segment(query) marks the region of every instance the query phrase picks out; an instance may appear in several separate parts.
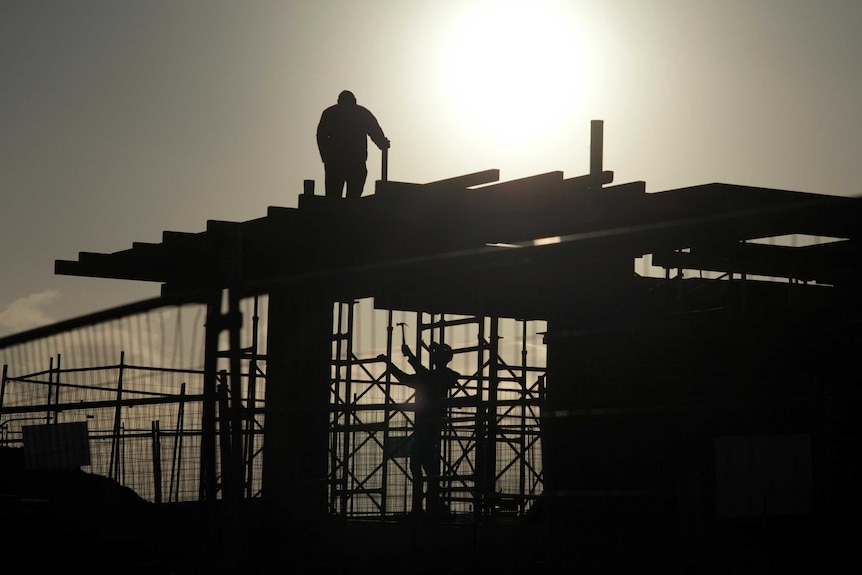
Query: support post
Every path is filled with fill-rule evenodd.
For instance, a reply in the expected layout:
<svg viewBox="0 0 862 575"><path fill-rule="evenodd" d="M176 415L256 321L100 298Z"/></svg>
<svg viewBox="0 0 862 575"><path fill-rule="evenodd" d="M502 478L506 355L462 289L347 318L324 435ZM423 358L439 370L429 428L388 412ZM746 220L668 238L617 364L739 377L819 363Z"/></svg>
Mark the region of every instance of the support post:
<svg viewBox="0 0 862 575"><path fill-rule="evenodd" d="M254 495L252 489L254 477L255 437L256 410L257 406L256 392L258 365L258 346L259 342L258 333L259 324L258 305L258 296L255 296L252 320L252 337L251 354L248 369L248 385L244 426L245 434L244 452L242 456L242 461L245 466L243 493L245 497L250 498Z"/></svg>
<svg viewBox="0 0 862 575"><path fill-rule="evenodd" d="M151 422L152 440L153 478L154 482L154 501L158 504L162 502L162 478L161 455L161 447L160 424L158 419Z"/></svg>
<svg viewBox="0 0 862 575"><path fill-rule="evenodd" d="M46 419L45 424L47 425L51 423L51 411L52 395L54 375L54 370L53 357L51 357L49 365L49 375L47 391L47 401L45 413L46 413Z"/></svg>
<svg viewBox="0 0 862 575"><path fill-rule="evenodd" d="M232 447L232 417L229 402L229 385L230 377L226 369L219 372L217 391L219 451L220 455L223 499L227 502L231 503L235 502L235 478Z"/></svg>
<svg viewBox="0 0 862 575"><path fill-rule="evenodd" d="M310 534L312 523L327 519L327 482L333 307L333 301L325 295L312 290L289 289L270 292L267 349L267 380L264 441L266 453L263 463L262 497L268 502L267 509L297 522L306 534Z"/></svg>
<svg viewBox="0 0 862 575"><path fill-rule="evenodd" d="M233 500L239 500L242 495L243 462L242 457L242 396L241 349L240 332L242 325L242 313L240 307L240 299L237 288L228 289L229 308L229 335L230 353L229 362L230 372L229 379L223 381L231 400L227 407L227 413L221 417L226 417L229 413L229 422L223 420L221 426L228 425L230 433L228 438L230 442L230 457L227 463L229 467L230 485L229 493L225 494Z"/></svg>
<svg viewBox="0 0 862 575"><path fill-rule="evenodd" d="M2 371L2 381L0 381L0 416L2 416L2 412L4 403L5 394L7 382L8 368L8 364L4 364Z"/></svg>
<svg viewBox="0 0 862 575"><path fill-rule="evenodd" d="M590 175L596 176L601 174L603 170L603 120L591 120L591 127L590 163Z"/></svg>
<svg viewBox="0 0 862 575"><path fill-rule="evenodd" d="M383 431L383 446L390 446L390 436L391 416L394 402L391 397L391 373L387 370L384 376L384 414L383 419L385 423ZM388 477L391 460L391 456L388 450L384 449L381 482L381 521L385 521L388 510ZM387 310L386 347L385 347L387 355L391 358L393 346L393 314L392 310Z"/></svg>
<svg viewBox="0 0 862 575"><path fill-rule="evenodd" d="M123 385L124 361L124 352L121 352L118 379L116 400L112 438L111 452L109 466L109 477L115 480L119 481L120 455L120 438L121 416Z"/></svg>
<svg viewBox="0 0 862 575"><path fill-rule="evenodd" d="M185 397L185 390L186 382L181 383L180 398L173 447L172 464L169 488L168 501L170 501L176 485L176 495L173 502L179 502L180 472L182 468L182 444L184 417Z"/></svg>
<svg viewBox="0 0 862 575"><path fill-rule="evenodd" d="M490 319L489 333L488 382L488 399L487 408L484 414L486 419L484 426L487 434L484 447L485 451L483 458L484 467L482 476L481 495L484 505L484 512L487 520L494 521L495 506L499 504L496 491L496 444L499 431L498 427L499 373L500 369L499 346L499 318L493 315Z"/></svg>
<svg viewBox="0 0 862 575"><path fill-rule="evenodd" d="M221 304L221 292L214 292L207 304L207 312L205 328L204 373L201 424L200 480L199 491L199 501L215 501L217 490L216 467L216 396L218 357L218 346L220 330Z"/></svg>

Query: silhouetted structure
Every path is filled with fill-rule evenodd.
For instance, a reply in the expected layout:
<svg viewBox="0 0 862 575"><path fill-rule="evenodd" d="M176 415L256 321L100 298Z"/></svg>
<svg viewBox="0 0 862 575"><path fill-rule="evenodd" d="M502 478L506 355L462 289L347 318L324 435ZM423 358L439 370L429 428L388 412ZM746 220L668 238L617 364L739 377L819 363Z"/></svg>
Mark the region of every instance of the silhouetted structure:
<svg viewBox="0 0 862 575"><path fill-rule="evenodd" d="M286 559L399 573L422 551L412 543L420 539L448 552L421 557L429 570L456 565L466 571L517 572L568 567L610 572L659 564L665 572L782 571L839 565L852 551L852 534L843 527L862 513L859 489L862 409L856 354L860 346L861 199L716 183L648 194L642 181L610 186L614 173L602 170L601 149L594 149L588 175L566 179L560 171L499 184L496 169L426 184L378 182L375 194L348 205L304 193L297 209L271 207L266 217L241 223L210 221L201 234L165 232L161 244L139 244L112 254L80 254L77 261L56 261L59 274L161 282L164 296L192 293L207 303L208 357L240 358L245 351L237 335L240 297L269 295L263 508L254 529L258 551L279 566ZM499 318L532 318L546 320L547 380L540 389L543 495L510 524L488 510L500 505L491 477L497 465L492 447L478 459L471 502L478 506L469 530L458 524L420 532L404 528L386 513L364 522L334 521L327 503L332 409L351 415L341 429L357 433L373 427L352 417L363 404L330 405L333 367L351 360L349 352L333 355L333 343L346 337L333 329L333 306L370 297L378 309L441 312ZM210 360L204 397L201 474L207 501L237 502L226 473L216 470L215 435L226 419L217 417L216 373ZM533 399L500 400L492 377L475 418L477 433L515 443L497 424L494 414ZM342 454L360 449L348 439L336 447ZM363 482L343 499L375 490Z"/></svg>
<svg viewBox="0 0 862 575"><path fill-rule="evenodd" d="M317 143L321 158L325 166L325 188L327 197L341 197L346 188L346 198L359 198L362 194L367 176L367 141L369 137L382 150L388 149L390 144L374 115L366 108L358 104L352 92L346 90L339 93L337 104L324 109L317 128Z"/></svg>

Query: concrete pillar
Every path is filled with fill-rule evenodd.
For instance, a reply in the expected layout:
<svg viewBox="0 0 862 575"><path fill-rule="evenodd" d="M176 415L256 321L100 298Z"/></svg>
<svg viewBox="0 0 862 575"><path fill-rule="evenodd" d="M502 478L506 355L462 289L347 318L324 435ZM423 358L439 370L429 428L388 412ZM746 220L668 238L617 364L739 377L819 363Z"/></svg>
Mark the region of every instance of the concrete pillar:
<svg viewBox="0 0 862 575"><path fill-rule="evenodd" d="M292 289L271 293L269 301L265 435L264 443L263 496L270 506L287 512L292 520L304 523L321 520L327 516L328 410L331 376L330 369L333 311L333 303L330 299L302 289Z"/></svg>

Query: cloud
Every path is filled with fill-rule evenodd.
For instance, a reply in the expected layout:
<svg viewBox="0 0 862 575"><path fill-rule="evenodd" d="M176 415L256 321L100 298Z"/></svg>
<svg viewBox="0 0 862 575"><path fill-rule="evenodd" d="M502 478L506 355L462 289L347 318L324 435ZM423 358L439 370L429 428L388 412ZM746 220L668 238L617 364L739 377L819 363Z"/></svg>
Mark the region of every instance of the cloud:
<svg viewBox="0 0 862 575"><path fill-rule="evenodd" d="M0 334L15 333L53 323L53 319L43 310L59 296L59 290L46 290L38 293L31 294L10 303L0 312Z"/></svg>

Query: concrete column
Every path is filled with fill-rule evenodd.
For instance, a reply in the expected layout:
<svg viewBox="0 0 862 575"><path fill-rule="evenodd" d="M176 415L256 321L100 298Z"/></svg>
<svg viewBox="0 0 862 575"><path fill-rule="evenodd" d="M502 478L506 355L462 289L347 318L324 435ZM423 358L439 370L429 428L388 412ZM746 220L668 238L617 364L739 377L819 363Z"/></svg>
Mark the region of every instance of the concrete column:
<svg viewBox="0 0 862 575"><path fill-rule="evenodd" d="M264 443L263 498L271 505L288 513L292 520L305 523L325 518L327 514L328 408L330 385L333 301L306 290L294 289L270 293L269 302L265 434Z"/></svg>

